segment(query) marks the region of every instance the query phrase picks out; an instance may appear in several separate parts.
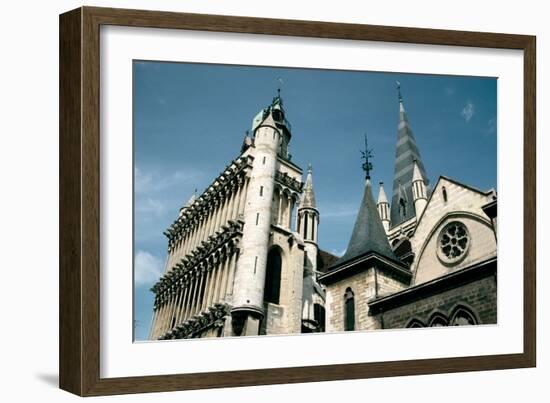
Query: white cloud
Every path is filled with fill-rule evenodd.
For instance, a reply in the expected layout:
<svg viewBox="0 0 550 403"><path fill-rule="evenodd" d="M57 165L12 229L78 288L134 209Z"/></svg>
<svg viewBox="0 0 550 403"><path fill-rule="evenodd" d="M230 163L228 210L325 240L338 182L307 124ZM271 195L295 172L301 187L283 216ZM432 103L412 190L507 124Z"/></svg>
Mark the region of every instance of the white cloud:
<svg viewBox="0 0 550 403"><path fill-rule="evenodd" d="M162 216L165 211L165 206L163 202L157 199L151 198L144 199L136 199L136 212L138 213L153 214L157 216Z"/></svg>
<svg viewBox="0 0 550 403"><path fill-rule="evenodd" d="M151 170L146 172L136 166L135 169L135 180L134 184L136 193L149 193L160 192L164 190L185 185L194 185L201 182L205 174L205 173L194 168L188 168L175 171L171 173L164 174L157 171Z"/></svg>
<svg viewBox="0 0 550 403"><path fill-rule="evenodd" d="M332 249L330 252L332 254L339 257L342 257L345 253L347 249L348 248L345 248L341 250Z"/></svg>
<svg viewBox="0 0 550 403"><path fill-rule="evenodd" d="M136 285L140 285L153 284L159 279L162 274L162 263L161 259L146 251L138 250L135 256L134 263L134 280Z"/></svg>
<svg viewBox="0 0 550 403"><path fill-rule="evenodd" d="M355 217L358 212L358 206L345 205L337 206L333 206L324 209L322 214L322 218L326 219L327 218L334 218Z"/></svg>
<svg viewBox="0 0 550 403"><path fill-rule="evenodd" d="M467 123L471 120L475 113L475 105L470 101L468 101L462 110L461 114Z"/></svg>

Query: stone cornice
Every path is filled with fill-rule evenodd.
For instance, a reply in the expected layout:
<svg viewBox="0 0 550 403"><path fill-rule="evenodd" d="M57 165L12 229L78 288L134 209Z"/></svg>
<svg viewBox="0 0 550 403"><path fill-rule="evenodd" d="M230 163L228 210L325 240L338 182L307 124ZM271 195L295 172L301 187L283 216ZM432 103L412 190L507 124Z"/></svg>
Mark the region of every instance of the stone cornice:
<svg viewBox="0 0 550 403"><path fill-rule="evenodd" d="M187 320L158 338L162 340L179 339L192 338L196 336L200 336L206 330L213 328L223 327L226 316L230 314L231 308L228 304L215 304L207 309L207 310Z"/></svg>
<svg viewBox="0 0 550 403"><path fill-rule="evenodd" d="M160 279L150 290L156 294L155 306L157 306L157 300L162 306L162 302L166 295L177 291L182 284L187 282L192 276L196 275L198 270L205 268L209 270L219 257L238 248L239 241L242 236L242 231L243 223L240 221L229 221L229 226L223 226L221 232L217 232L205 242L183 258L176 264L164 275Z"/></svg>
<svg viewBox="0 0 550 403"><path fill-rule="evenodd" d="M210 212L212 205L221 203L227 195L243 183L245 177L248 169L252 167L253 157L249 155L238 158L234 160L225 168L205 191L190 205L183 208L179 217L162 233L169 239L169 245L180 239L186 233L192 230L201 219Z"/></svg>
<svg viewBox="0 0 550 403"><path fill-rule="evenodd" d="M290 176L285 172L285 173L279 172L281 171L276 171L275 174L275 180L281 184L285 186L298 193L301 193L304 185L302 182L295 179Z"/></svg>

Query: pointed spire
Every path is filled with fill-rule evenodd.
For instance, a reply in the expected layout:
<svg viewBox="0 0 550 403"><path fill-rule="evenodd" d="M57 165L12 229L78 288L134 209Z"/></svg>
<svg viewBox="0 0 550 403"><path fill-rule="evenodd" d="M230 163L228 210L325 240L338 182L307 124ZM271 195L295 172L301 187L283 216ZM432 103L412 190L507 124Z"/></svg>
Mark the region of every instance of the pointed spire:
<svg viewBox="0 0 550 403"><path fill-rule="evenodd" d="M419 219L423 212L427 204L427 190L424 178L416 160L412 161L414 166L413 170L412 187L414 200L415 212L417 219Z"/></svg>
<svg viewBox="0 0 550 403"><path fill-rule="evenodd" d="M394 171L390 220L393 227L415 216L415 207L413 203L412 185L413 179L415 160L419 172L423 179L427 178L424 166L411 128L405 111L403 98L401 91L401 84L396 81L399 104L399 120Z"/></svg>
<svg viewBox="0 0 550 403"><path fill-rule="evenodd" d="M383 181L379 183L379 187L380 185L377 206L380 218L382 222L384 228L387 234L389 228L390 221L389 218L389 203L386 196L383 185Z"/></svg>
<svg viewBox="0 0 550 403"><path fill-rule="evenodd" d="M379 189L378 204L385 203L389 204L385 191L383 186L383 182L380 182L379 185Z"/></svg>
<svg viewBox="0 0 550 403"><path fill-rule="evenodd" d="M413 162L413 174L412 181L413 183L417 181L423 181L424 183L424 177L419 167L416 159L414 159Z"/></svg>
<svg viewBox="0 0 550 403"><path fill-rule="evenodd" d="M367 179L365 185L363 197L350 240L346 252L334 265L338 265L354 259L371 252L374 252L386 257L397 260L391 248L375 202L372 193L371 179Z"/></svg>
<svg viewBox="0 0 550 403"><path fill-rule="evenodd" d="M306 179L304 186L302 197L300 205L300 208L316 208L316 200L314 191L313 187L312 170L312 165L308 163L308 169Z"/></svg>

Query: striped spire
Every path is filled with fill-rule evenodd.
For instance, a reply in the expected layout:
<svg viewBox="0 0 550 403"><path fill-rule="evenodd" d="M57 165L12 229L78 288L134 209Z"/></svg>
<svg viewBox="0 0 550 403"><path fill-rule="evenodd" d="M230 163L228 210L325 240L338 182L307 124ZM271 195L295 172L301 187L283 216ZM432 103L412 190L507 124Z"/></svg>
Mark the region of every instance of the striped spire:
<svg viewBox="0 0 550 403"><path fill-rule="evenodd" d="M397 86L399 105L399 120L396 149L394 171L394 175L390 218L392 227L397 225L415 216L414 199L412 193L412 184L415 161L423 177L427 178L424 166L406 113L402 96L400 83L396 82Z"/></svg>

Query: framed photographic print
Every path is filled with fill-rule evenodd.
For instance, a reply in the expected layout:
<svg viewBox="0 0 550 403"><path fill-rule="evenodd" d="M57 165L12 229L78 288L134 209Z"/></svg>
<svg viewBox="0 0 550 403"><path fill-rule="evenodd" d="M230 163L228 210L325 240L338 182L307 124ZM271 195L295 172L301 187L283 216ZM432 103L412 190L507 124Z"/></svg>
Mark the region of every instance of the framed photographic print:
<svg viewBox="0 0 550 403"><path fill-rule="evenodd" d="M535 231L535 38L531 36L83 7L60 16L60 388L84 396L529 367L535 366Z"/></svg>

